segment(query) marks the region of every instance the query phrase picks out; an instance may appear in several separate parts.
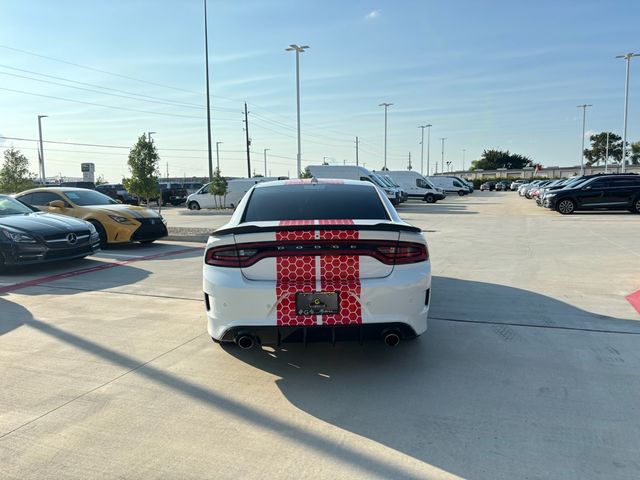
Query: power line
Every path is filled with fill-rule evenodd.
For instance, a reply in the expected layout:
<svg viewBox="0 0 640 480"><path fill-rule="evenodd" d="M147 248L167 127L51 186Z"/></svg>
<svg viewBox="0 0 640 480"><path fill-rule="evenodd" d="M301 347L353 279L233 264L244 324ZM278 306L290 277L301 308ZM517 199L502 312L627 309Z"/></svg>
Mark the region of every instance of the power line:
<svg viewBox="0 0 640 480"><path fill-rule="evenodd" d="M173 117L200 119L198 116L177 114L172 113L148 111L115 106L83 101L48 95L12 89L4 88L0 87L0 90L40 97L75 103L112 109L132 112Z"/></svg>
<svg viewBox="0 0 640 480"><path fill-rule="evenodd" d="M0 48L2 48L13 51L33 56L50 60L84 69L101 73L138 82L178 91L186 92L200 96L204 94L197 92L181 88L141 79L125 75L119 74L96 68L48 56L0 44Z"/></svg>

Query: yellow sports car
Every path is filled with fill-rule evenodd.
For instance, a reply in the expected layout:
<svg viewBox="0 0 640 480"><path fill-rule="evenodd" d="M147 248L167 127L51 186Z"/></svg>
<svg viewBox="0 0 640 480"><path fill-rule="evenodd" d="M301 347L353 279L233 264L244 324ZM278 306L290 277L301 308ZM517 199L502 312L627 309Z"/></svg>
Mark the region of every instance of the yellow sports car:
<svg viewBox="0 0 640 480"><path fill-rule="evenodd" d="M46 212L71 216L88 221L94 225L100 236L102 246L109 244L132 242L150 243L168 234L165 220L153 210L148 208L121 204L107 196L94 190L79 188L51 187L42 187L25 191L17 194L16 198L25 203Z"/></svg>

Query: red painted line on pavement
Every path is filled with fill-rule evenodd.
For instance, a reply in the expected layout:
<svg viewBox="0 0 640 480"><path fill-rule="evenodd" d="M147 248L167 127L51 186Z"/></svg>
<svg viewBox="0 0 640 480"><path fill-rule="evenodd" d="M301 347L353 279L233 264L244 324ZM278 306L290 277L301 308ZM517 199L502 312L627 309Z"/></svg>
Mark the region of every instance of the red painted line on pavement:
<svg viewBox="0 0 640 480"><path fill-rule="evenodd" d="M29 287L53 282L59 280L113 268L126 265L140 261L150 260L189 252L200 249L195 247L166 252L135 258L129 260L112 262L96 266L84 268L72 271L38 278L11 285L0 287L0 293L5 293Z"/></svg>
<svg viewBox="0 0 640 480"><path fill-rule="evenodd" d="M627 301L640 313L640 290L637 291L631 294L626 297Z"/></svg>

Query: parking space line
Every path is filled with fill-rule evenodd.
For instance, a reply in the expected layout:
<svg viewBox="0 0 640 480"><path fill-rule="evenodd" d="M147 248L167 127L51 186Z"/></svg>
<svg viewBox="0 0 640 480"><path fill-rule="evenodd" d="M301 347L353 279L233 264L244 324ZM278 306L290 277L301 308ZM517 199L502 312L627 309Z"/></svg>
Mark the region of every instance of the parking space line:
<svg viewBox="0 0 640 480"><path fill-rule="evenodd" d="M629 335L640 335L640 331L635 331L613 330L579 327L574 327L554 325L530 324L514 322L504 322L462 319L435 317L429 317L429 320L447 322L462 323L479 324L490 325L519 327L545 329L555 330L574 331L592 333L616 334Z"/></svg>
<svg viewBox="0 0 640 480"><path fill-rule="evenodd" d="M637 291L627 296L626 299L640 314L640 290Z"/></svg>
<svg viewBox="0 0 640 480"><path fill-rule="evenodd" d="M6 286L0 287L0 293L6 293L33 286L45 284L59 280L113 268L126 265L140 261L151 260L190 252L201 249L197 247L188 248L139 257L126 260L107 263L100 265L42 277Z"/></svg>

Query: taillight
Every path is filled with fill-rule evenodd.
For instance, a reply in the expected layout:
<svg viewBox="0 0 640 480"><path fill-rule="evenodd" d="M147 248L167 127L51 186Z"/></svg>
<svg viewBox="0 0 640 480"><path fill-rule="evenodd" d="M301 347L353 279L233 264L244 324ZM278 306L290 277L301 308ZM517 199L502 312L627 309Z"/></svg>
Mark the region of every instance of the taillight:
<svg viewBox="0 0 640 480"><path fill-rule="evenodd" d="M224 247L212 248L206 252L205 263L215 266L228 267L234 267L239 268L247 265L253 257L257 255L259 249L253 248L238 248L235 246L226 246Z"/></svg>
<svg viewBox="0 0 640 480"><path fill-rule="evenodd" d="M262 259L287 256L367 256L372 257L387 265L395 265L416 263L428 260L428 251L425 244L409 242L399 242L380 240L336 240L322 241L305 240L297 242L267 242L247 244L229 245L209 249L205 255L205 263L213 266L237 268L248 268Z"/></svg>
<svg viewBox="0 0 640 480"><path fill-rule="evenodd" d="M422 262L428 260L428 253L426 245L416 243L400 242L396 245L389 245L377 247L377 251L384 257L379 259L385 263L394 264L406 264Z"/></svg>

